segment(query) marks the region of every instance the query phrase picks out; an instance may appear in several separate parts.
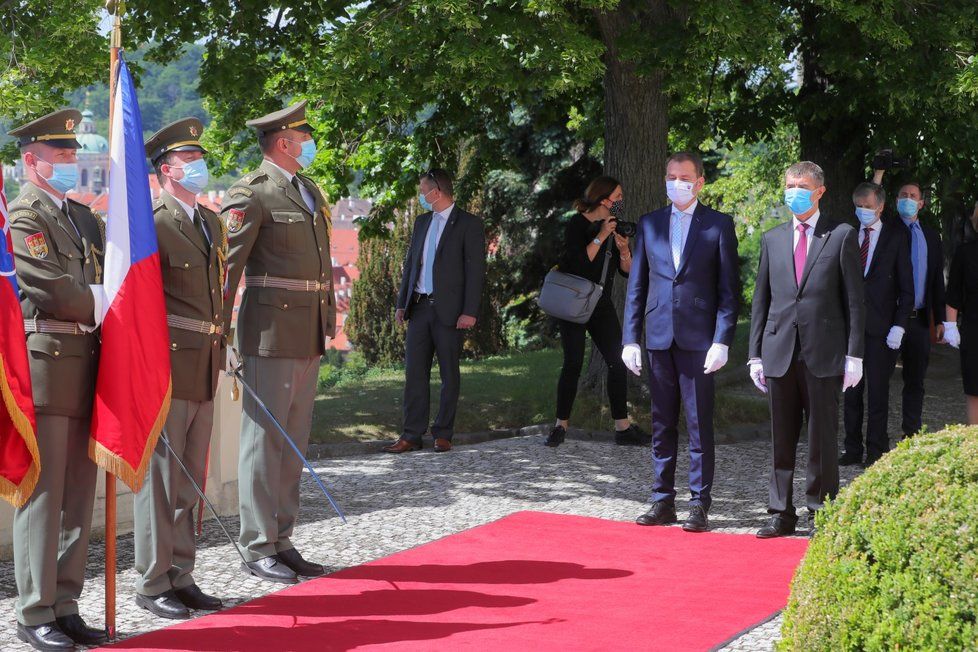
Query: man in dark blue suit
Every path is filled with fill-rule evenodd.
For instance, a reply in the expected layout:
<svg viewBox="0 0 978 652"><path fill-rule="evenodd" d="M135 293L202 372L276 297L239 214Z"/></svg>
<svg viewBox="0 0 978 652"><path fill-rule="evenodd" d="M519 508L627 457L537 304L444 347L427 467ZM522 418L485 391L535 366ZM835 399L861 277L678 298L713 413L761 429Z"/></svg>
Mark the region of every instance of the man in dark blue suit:
<svg viewBox="0 0 978 652"><path fill-rule="evenodd" d="M652 411L654 482L651 509L636 520L641 525L662 525L676 522L674 477L677 457L680 402L684 403L690 450L689 486L691 495L690 513L682 528L694 532L707 531L714 471L714 373L726 364L739 310L739 282L737 242L733 218L698 203L697 196L705 182L702 160L693 152L679 152L667 160L666 189L672 204L640 218L626 297L623 332L623 361L633 373L640 376L643 356L648 360ZM643 325L645 332L643 355L641 343Z"/></svg>

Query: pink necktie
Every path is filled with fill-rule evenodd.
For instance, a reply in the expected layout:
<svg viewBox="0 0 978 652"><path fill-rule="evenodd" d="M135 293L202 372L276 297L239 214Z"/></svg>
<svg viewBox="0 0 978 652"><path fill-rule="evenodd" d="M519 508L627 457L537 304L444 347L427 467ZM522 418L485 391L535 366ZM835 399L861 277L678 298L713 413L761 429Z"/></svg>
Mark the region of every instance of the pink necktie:
<svg viewBox="0 0 978 652"><path fill-rule="evenodd" d="M807 230L809 226L803 223L798 225L796 228L799 233L799 238L794 250L794 260L796 283L800 288L800 286L807 258Z"/></svg>

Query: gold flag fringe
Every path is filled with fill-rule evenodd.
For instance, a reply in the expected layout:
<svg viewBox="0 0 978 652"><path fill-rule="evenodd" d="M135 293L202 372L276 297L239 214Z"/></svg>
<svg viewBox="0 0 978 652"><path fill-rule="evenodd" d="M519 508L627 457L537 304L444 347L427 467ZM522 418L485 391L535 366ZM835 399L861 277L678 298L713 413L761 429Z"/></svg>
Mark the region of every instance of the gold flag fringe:
<svg viewBox="0 0 978 652"><path fill-rule="evenodd" d="M164 425L170 408L172 389L172 377L171 377L158 415L150 433L138 467L134 468L123 458L103 445L93 438L89 439L89 457L100 467L120 479L135 493L139 491L143 483L150 460Z"/></svg>
<svg viewBox="0 0 978 652"><path fill-rule="evenodd" d="M40 472L40 456L35 432L27 415L23 413L16 401L9 386L2 357L0 357L0 393L3 397L4 404L11 417L14 427L22 438L32 458L32 463L20 484L15 484L6 478L0 477L0 497L18 508L24 505L33 492L38 480Z"/></svg>

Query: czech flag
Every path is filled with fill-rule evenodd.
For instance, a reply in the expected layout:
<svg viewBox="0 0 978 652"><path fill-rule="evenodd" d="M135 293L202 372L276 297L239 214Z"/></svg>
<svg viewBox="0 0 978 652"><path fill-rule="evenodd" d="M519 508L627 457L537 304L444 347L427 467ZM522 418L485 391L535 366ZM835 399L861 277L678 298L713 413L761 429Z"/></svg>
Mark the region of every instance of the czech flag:
<svg viewBox="0 0 978 652"><path fill-rule="evenodd" d="M0 496L16 507L22 506L33 492L40 472L40 459L36 437L36 424L23 318L19 300L19 291L16 279L6 199L4 192L2 170L0 170L0 281L0 401Z"/></svg>
<svg viewBox="0 0 978 652"><path fill-rule="evenodd" d="M104 273L105 300L101 325L102 344L92 419L89 455L97 464L123 481L135 492L141 487L147 467L168 413L172 388L168 331L160 261L153 217L141 118L132 78L124 61L120 55L116 87L114 91L110 149L109 192Z"/></svg>

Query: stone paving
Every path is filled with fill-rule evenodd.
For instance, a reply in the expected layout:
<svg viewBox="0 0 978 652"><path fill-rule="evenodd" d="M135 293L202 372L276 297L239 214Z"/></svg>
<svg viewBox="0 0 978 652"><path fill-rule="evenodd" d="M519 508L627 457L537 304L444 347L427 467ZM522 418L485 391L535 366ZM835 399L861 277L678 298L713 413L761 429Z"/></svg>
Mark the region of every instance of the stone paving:
<svg viewBox="0 0 978 652"><path fill-rule="evenodd" d="M612 444L569 440L556 450L542 446L542 436L528 436L457 448L449 454L419 453L397 456L371 455L318 461L318 470L332 485L350 520L345 526L331 513L309 476L303 481L303 512L293 541L309 559L324 561L333 570L359 564L527 509L631 521L644 510L650 488L649 449L616 447ZM767 493L768 445L765 440L718 446L716 487L710 522L715 531L749 533L762 524ZM239 560L212 520L206 523L195 576L202 588L235 604L283 587L245 576L238 568ZM133 603L132 535L119 538L117 627L122 638L169 625ZM104 584L102 543L94 541L90 549L89 576L80 611L90 624L101 624ZM13 604L15 595L12 562L0 563L0 610L7 615L7 625L0 630L0 650L30 649L15 639ZM779 622L772 621L739 638L727 650L769 650L778 637ZM239 530L236 517L223 519L233 535ZM803 497L802 471L794 491ZM677 477L686 478L687 466L681 461ZM844 469L844 481L850 481L856 471ZM683 519L684 503L677 502Z"/></svg>

